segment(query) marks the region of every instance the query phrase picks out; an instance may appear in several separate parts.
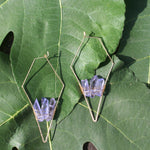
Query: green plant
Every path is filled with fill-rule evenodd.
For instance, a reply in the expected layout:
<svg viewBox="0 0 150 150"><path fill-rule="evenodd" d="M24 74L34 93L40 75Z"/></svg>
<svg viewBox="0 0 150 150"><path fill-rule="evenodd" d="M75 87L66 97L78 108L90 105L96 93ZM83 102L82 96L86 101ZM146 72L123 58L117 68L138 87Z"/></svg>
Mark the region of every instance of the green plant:
<svg viewBox="0 0 150 150"><path fill-rule="evenodd" d="M63 149L68 150L76 150L81 149L86 142L92 142L98 150L148 150L150 145L149 140L150 131L149 124L149 105L150 92L149 87L150 82L149 65L149 14L149 7L150 1L138 1L122 0L99 0L95 1L85 0L67 1L43 0L6 0L8 1L0 0L0 43L2 43L0 49L0 115L0 149L13 150L17 148L21 150L48 149L59 150ZM93 123L90 117L85 101L83 101L79 87L70 69L70 64L75 52L79 45L84 31L89 35L93 33L97 36L102 37L106 47L110 54L115 54L119 57L113 56L115 64L108 84L105 93L105 97L102 110L98 122ZM65 86L59 107L59 111L56 115L56 118L51 131L51 136L46 144L42 143L38 129L29 103L22 91L21 85L34 57L44 56L47 50L50 54L50 60L53 66L64 82ZM95 73L104 76L108 70L109 64L106 58L107 56L102 48L98 47L94 40L83 49L79 58L75 66L76 73L80 79L91 78ZM53 94L58 93L59 87L52 71L46 74L41 71L35 78L31 79L29 90L32 98L39 97L47 93L47 89ZM93 109L96 108L97 102L94 98L92 102ZM41 124L42 130L46 129L46 124ZM45 85L45 81L51 82L51 86ZM35 68L40 68L41 65L37 63ZM125 18L125 2L126 4L126 21ZM49 69L45 67L47 73ZM37 81L41 81L38 85ZM11 51L9 52L11 46Z"/></svg>

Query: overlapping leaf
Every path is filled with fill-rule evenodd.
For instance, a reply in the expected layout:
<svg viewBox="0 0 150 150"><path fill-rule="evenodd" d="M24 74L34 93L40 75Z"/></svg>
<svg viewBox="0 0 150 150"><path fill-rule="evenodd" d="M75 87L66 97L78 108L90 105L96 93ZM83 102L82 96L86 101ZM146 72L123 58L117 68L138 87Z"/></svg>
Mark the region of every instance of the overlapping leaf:
<svg viewBox="0 0 150 150"><path fill-rule="evenodd" d="M85 142L92 142L98 150L102 149L106 150L109 149L114 150L118 149L127 150L148 150L150 145L149 144L149 131L150 133L149 124L150 126L149 119L150 114L149 111L150 104L149 102L150 92L148 88L142 83L137 80L132 72L129 69L123 68L120 70L116 69L111 78L109 85L106 90L110 92L104 102L104 106L100 117L97 123L93 123L92 121L87 107L85 101L77 105L74 110L67 118L57 125L56 131L54 127L51 133L52 141L52 149L58 150L61 149L65 149L69 150L71 146L71 150L82 149ZM9 147L14 146L21 150L36 149L51 149L51 144L42 144L40 136L38 131L35 127L35 121L32 114L28 113L23 115L20 114L14 119L18 121L16 126L16 130L11 130L12 136L9 141ZM24 120L19 119L24 116ZM7 125L8 124L4 124L3 128ZM118 61L118 67L120 63L119 61ZM6 129L4 133L7 131ZM4 146L6 147L6 143ZM8 127L5 128L8 129Z"/></svg>
<svg viewBox="0 0 150 150"><path fill-rule="evenodd" d="M5 67L4 60L1 64L1 69L3 73L1 79L5 84L0 92L2 100L5 98L5 102L1 101L1 111L4 112L6 116L1 116L1 139L2 137L1 144L4 149L10 149L15 146L20 149L37 149L41 146L43 150L51 147L47 144L41 144L41 139L32 114L31 111L22 111L29 105L25 99L24 94L22 98L18 91L34 58L42 56L48 51L50 54L50 60L52 64L65 83L65 89L62 98L63 102L61 108L61 112L59 115L60 119L64 118L72 109L79 99L81 95L76 81L70 69L70 64L80 43L83 36L84 30L88 36L91 34L97 36L102 37L105 45L110 53L116 52L115 51L122 33L124 18L124 14L125 8L123 0L115 1L108 0L91 2L87 0L81 1L53 1L45 0L47 1L35 0L37 1L29 0L25 1L21 0L9 0L0 5L0 27L1 33L0 38L0 42L2 42L7 33L11 31L14 33L14 41L10 56L12 69L11 70L8 58L5 61L7 67ZM107 56L100 45L98 43L96 39L92 39L86 43L85 48L82 48L82 52L75 68L80 79L85 78L91 78L94 74L96 69L101 62L105 61ZM60 87L58 80L54 77L54 73L48 66L36 74L38 70L33 70L32 75L35 74L34 78L30 77L29 81L31 86L29 87L30 93L29 93L33 99L38 95L38 97L45 97L47 93L45 89L50 89L50 93L47 97L52 97L55 92L57 98ZM12 85L7 85L5 81L7 76L10 81L15 81L15 87L11 87ZM12 112L8 107L8 103L15 108ZM38 61L34 68L40 69L41 67ZM10 73L13 69L14 80ZM7 137L3 138L4 133L7 133ZM10 87L10 93L8 94L8 86ZM45 85L46 81L52 83ZM15 117L15 121L10 119ZM43 125L42 128L46 128Z"/></svg>
<svg viewBox="0 0 150 150"><path fill-rule="evenodd" d="M72 148L72 150L81 149L86 142L92 142L98 150L104 149L102 150L115 150L119 149L124 150L148 150L150 145L149 141L150 135L150 127L149 129L150 124L149 119L150 121L150 114L149 109L150 105L149 101L150 93L149 89L143 84L138 81L135 77L132 72L127 69L121 69L120 71L116 71L113 75L110 82L111 87L109 89L109 94L106 99L99 121L96 123L92 123L90 115L87 107L85 103L80 103L75 109L69 117L64 120L61 124L59 124L56 130L55 137L53 144L53 148L57 150L58 149L67 149Z"/></svg>
<svg viewBox="0 0 150 150"><path fill-rule="evenodd" d="M92 33L96 36L100 36L103 38L104 42L110 53L112 53L115 51L122 33L123 26L124 20L124 16L125 8L123 0L115 1L108 0L102 1L95 1L94 3L91 1L53 1L45 0L47 1L35 0L37 1L29 0L25 1L21 0L12 0L7 2L3 5L1 5L0 16L1 36L0 41L2 41L6 34L11 30L14 34L14 42L11 53L11 58L13 70L18 86L20 87L30 66L32 61L34 57L43 56L48 50L50 53L51 61L54 67L60 75L65 83L65 88L62 99L63 99L61 115L60 115L62 119L64 117L69 113L80 98L80 94L77 83L71 71L69 66L78 47L81 41L84 30L88 35ZM104 61L107 55L105 53L102 48L89 44L86 49L84 49L77 64L77 73L80 78L85 77L90 78L95 73L94 71L98 66L100 62ZM57 80L51 81L51 85L46 85L39 83L43 87L37 87L36 85L32 85L37 89L48 88L53 88L55 93L58 93L57 87L60 86L56 84ZM30 92L30 95L35 98L37 95L31 95L35 92ZM45 96L43 91L40 97ZM53 97L50 93L48 97ZM51 77L49 73L49 78Z"/></svg>
<svg viewBox="0 0 150 150"><path fill-rule="evenodd" d="M125 28L123 37L119 48L120 52L120 54L125 56L127 57L123 57L127 64L133 71L139 79L143 82L150 84L150 49L149 51L150 44L149 40L150 34L149 30L150 28L149 21L150 7L149 9L150 2L149 0L147 1L143 1L137 0L139 1L134 1L126 0L127 7L126 20Z"/></svg>

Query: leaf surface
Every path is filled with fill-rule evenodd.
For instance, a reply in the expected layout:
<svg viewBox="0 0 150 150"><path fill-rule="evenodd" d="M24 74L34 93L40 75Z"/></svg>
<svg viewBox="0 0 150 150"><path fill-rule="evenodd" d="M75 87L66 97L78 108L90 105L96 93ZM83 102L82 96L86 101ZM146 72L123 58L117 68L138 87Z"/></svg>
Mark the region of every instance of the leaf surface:
<svg viewBox="0 0 150 150"><path fill-rule="evenodd" d="M92 33L99 37L102 37L105 45L111 55L115 51L122 33L124 22L125 5L123 0L113 1L110 0L98 1L93 2L88 0L80 1L60 1L48 0L44 1L38 0L34 1L30 0L25 1L21 0L10 0L0 6L0 17L1 35L0 39L1 43L7 33L11 31L14 33L14 41L11 53L11 60L13 72L19 88L20 87L34 58L43 56L48 51L50 55L50 60L53 66L62 79L65 84L65 87L62 98L62 104L60 116L61 119L65 117L73 108L78 101L81 95L76 81L70 69L70 65L76 51L80 44L84 31L88 36ZM106 54L96 39L92 39L86 44L86 48L83 48L82 52L75 67L76 68L76 72L80 79L86 78L90 78L95 74L95 70L101 62L105 61L107 56ZM54 74L51 70L47 68L40 77L34 79L30 85L29 95L31 95L31 100L33 103L36 97L40 98L48 95L48 97L58 97L61 86L58 81L54 76ZM50 89L49 95L41 89ZM36 68L40 68L38 61ZM49 81L45 85L46 77ZM54 80L50 80L51 75ZM31 75L27 80L27 82L31 77ZM39 83L35 83L36 79ZM32 74L34 74L33 70Z"/></svg>
<svg viewBox="0 0 150 150"><path fill-rule="evenodd" d="M125 28L122 40L119 48L120 54L124 56L123 59L126 63L133 71L139 79L143 82L150 84L150 49L149 51L150 44L149 39L150 35L149 28L150 28L149 21L150 7L149 9L150 2L149 0L147 1L143 1L137 0L139 1L134 1L126 0L127 9L125 25Z"/></svg>
<svg viewBox="0 0 150 150"><path fill-rule="evenodd" d="M104 102L104 106L101 114L99 119L97 123L93 123L87 107L85 101L81 101L74 109L72 113L55 127L54 123L53 128L51 132L52 144L52 149L58 150L63 149L70 149L74 150L83 148L84 143L88 142L92 142L98 150L109 150L107 149L114 150L118 149L127 150L148 150L150 145L149 144L150 133L149 122L150 117L149 110L150 105L149 101L150 93L149 89L142 83L138 81L134 75L130 70L126 68L122 68L121 70L117 70L114 72L106 90L108 93ZM37 128L35 128L36 124L33 115L28 108L28 112L20 113L15 117L16 123L15 122L16 128L12 128L11 131L12 135L8 143L4 144L6 146L9 142L9 147L14 146L21 150L36 149L51 149L51 142L44 144L42 142ZM1 126L1 133L6 128L4 134L9 128L8 124L14 125L15 124L11 122L7 122L9 123ZM23 117L25 119L19 119Z"/></svg>
<svg viewBox="0 0 150 150"><path fill-rule="evenodd" d="M8 55L1 52L0 53L0 94L0 145L2 149L7 149L8 147L6 143L8 143L11 137L14 133L17 128L17 124L18 124L16 117L16 116L24 111L29 105L21 95L18 89L17 84L13 78L10 66L9 58Z"/></svg>
<svg viewBox="0 0 150 150"><path fill-rule="evenodd" d="M83 32L85 31L87 35L102 37L104 43L110 54L113 54L115 51L122 33L124 22L125 5L123 0L113 1L109 0L90 2L92 1L56 1L26 0L8 0L0 5L0 27L1 31L0 40L1 44L8 32L12 31L14 35L14 42L11 50L10 61L7 55L0 53L0 68L3 73L1 75L1 82L3 85L0 92L1 100L1 106L0 111L4 114L0 116L1 122L0 130L1 136L1 147L4 149L12 149L14 146L20 150L51 149L51 142L43 144L30 106L24 94L20 88L32 62L35 57L40 57L49 52L49 59L55 69L65 84L65 88L61 99L56 117L56 119L61 120L68 115L81 97L81 93L76 80L70 69L70 65L72 60L75 55L76 51L80 44L83 36ZM47 63L45 59L37 59L26 82L26 88L33 103L36 97L40 100L41 97L58 97L61 85L55 75L51 68ZM91 78L94 74L100 63L104 62L107 56L97 39L87 39L84 42L83 46L81 47L82 51L76 64L75 65L75 71L80 79ZM61 138L62 147L67 146L65 142L66 139L68 144L70 144L75 141L72 146L77 149L81 148L83 141L82 137L80 137L81 141L80 142L74 139L71 141L65 138ZM56 150L62 148L56 147L58 136L65 136L65 134L58 133L62 125L61 121L56 127L58 126L57 135L53 137L52 145ZM81 111L88 111L79 105L73 112L76 110L82 113ZM85 118L88 118L89 124L95 125L91 121L89 114L85 112ZM45 123L41 124L41 129L46 129ZM53 123L52 136L55 129L55 123ZM90 129L87 123L86 130ZM71 126L76 123L72 122ZM97 125L94 127L98 130ZM80 106L84 110L80 110ZM97 142L93 143L97 146ZM93 102L95 106L97 103ZM76 129L78 132L78 128L81 124ZM80 115L77 112L76 115Z"/></svg>
<svg viewBox="0 0 150 150"><path fill-rule="evenodd" d="M107 149L114 150L118 149L125 150L148 150L150 145L149 142L150 134L150 127L149 129L150 124L149 119L150 121L150 115L149 111L150 103L149 101L150 93L149 89L143 84L138 81L135 77L132 72L125 68L121 70L114 72L110 82L109 93L106 98L102 112L99 119L97 123L92 123L91 118L85 102L79 103L71 114L63 122L59 124L56 130L55 137L53 143L53 148L57 150L58 149L69 149L69 147L72 147L72 150L81 149L86 142L92 142L98 150L109 150Z"/></svg>

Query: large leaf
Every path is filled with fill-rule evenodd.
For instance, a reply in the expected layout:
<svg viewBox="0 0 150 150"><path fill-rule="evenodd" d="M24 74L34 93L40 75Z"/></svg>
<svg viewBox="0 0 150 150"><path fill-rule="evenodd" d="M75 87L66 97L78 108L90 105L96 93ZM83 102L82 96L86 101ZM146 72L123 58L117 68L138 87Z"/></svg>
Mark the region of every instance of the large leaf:
<svg viewBox="0 0 150 150"><path fill-rule="evenodd" d="M22 83L28 70L33 58L44 55L48 51L50 52L51 62L65 83L65 89L62 98L63 100L60 118L64 117L70 112L81 96L77 83L70 69L70 64L79 45L83 36L84 30L88 35L92 33L103 38L104 43L111 54L115 51L122 33L124 18L125 6L123 0L111 1L113 0L98 0L93 2L89 0L63 1L47 0L43 1L39 0L8 0L5 4L0 6L0 28L1 32L0 39L1 42L8 32L13 31L14 35L14 42L11 53L11 59L13 72L19 88ZM91 78L95 72L94 70L98 67L101 62L105 61L107 56L102 48L98 46L96 40L92 39L83 50L76 66L76 71L80 79L85 78ZM33 102L37 95L35 91L39 91L40 95L37 97L42 97L48 94L40 90L40 89L52 88L51 93L56 93L58 97L58 91L57 87L61 87L57 83L56 77L50 84L44 84L43 80L46 78L50 78L53 73L51 70L49 73L41 75L42 80L38 80L38 84L31 83L33 88L30 93ZM48 97L53 97L50 93ZM37 63L37 68L40 67Z"/></svg>
<svg viewBox="0 0 150 150"><path fill-rule="evenodd" d="M150 145L149 141L150 135L150 111L149 113L150 104L149 102L150 92L148 88L137 80L132 72L125 68L119 71L116 71L113 75L110 82L111 86L109 90L109 95L108 95L103 108L102 113L98 122L97 123L93 123L86 105L85 102L81 103L75 109L70 116L66 118L63 122L59 124L56 130L55 137L53 143L53 149L57 150L62 149L69 149L73 150L82 149L83 144L87 142L91 142L95 145L98 150L149 150Z"/></svg>
<svg viewBox="0 0 150 150"><path fill-rule="evenodd" d="M73 150L82 149L84 143L88 142L92 142L98 150L109 150L107 149L114 150L118 149L125 150L149 150L150 143L149 142L150 134L149 122L150 118L150 114L149 109L150 105L149 101L150 93L149 89L142 83L138 81L134 75L130 70L126 68L122 69L118 71L118 69L114 72L110 81L110 86L107 87L106 91L109 92L106 100L105 100L103 109L99 119L97 123L93 123L92 121L87 107L85 101L79 103L68 117L58 124L56 130L53 129L51 133L52 141L52 146L50 143L42 144L40 136L36 126L34 118L29 109L23 113L19 113L15 118L16 122L15 123L11 120L5 124L0 127L2 135L7 133L7 136L4 136L3 140L9 141L1 143L1 148L5 149L15 147L20 150L51 149L57 150L64 149L69 150L69 149ZM119 66L120 62L118 61L117 65ZM23 117L25 119L20 119ZM10 130L10 132L7 131Z"/></svg>
<svg viewBox="0 0 150 150"><path fill-rule="evenodd" d="M29 105L21 95L19 92L17 85L17 84L13 78L12 74L8 57L9 56L3 53L0 53L0 93L0 145L1 149L7 149L7 144L11 137L14 133L17 128L17 123L16 116L24 111L26 107L30 106Z"/></svg>
<svg viewBox="0 0 150 150"><path fill-rule="evenodd" d="M35 144L33 144L33 141L35 141L37 146L41 146L43 150L44 149L49 149L49 142L47 142L47 144L42 143L42 142L37 126L34 116L32 112L31 108L27 102L21 95L18 88L17 84L13 77L12 72L10 65L9 57L8 55L1 52L0 53L0 104L0 148L6 150L14 150L17 148L27 150L35 149ZM41 128L46 130L46 126L45 123L41 123ZM46 133L43 129L43 131L44 137ZM38 144L37 145L37 140L38 140Z"/></svg>
<svg viewBox="0 0 150 150"><path fill-rule="evenodd" d="M127 8L126 19L125 24L125 28L122 40L119 48L120 52L120 55L124 55L122 56L125 61L126 61L128 66L130 66L130 67L139 79L143 82L150 84L150 49L149 51L150 44L149 40L150 34L149 30L150 28L149 18L150 10L149 6L150 4L150 0L146 1L148 0L141 1L139 0L135 0L129 1L131 0L126 0ZM127 56L125 57L123 57L123 56Z"/></svg>

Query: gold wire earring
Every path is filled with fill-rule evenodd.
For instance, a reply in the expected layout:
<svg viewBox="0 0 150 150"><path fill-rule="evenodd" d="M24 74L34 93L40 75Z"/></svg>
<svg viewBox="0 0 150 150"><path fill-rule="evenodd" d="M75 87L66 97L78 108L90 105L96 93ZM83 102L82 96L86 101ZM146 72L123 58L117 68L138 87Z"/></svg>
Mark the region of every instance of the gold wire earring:
<svg viewBox="0 0 150 150"><path fill-rule="evenodd" d="M23 90L28 99L33 111L35 118L43 143L46 143L48 139L50 128L51 130L53 120L56 110L58 104L63 90L64 88L64 84L63 82L53 67L48 58L49 54L48 51L46 56L46 54L42 57L40 57L34 58L29 69L23 82L21 87L22 87ZM46 98L44 96L41 100L41 108L37 99L35 100L34 105L32 103L24 87L26 81L36 60L40 60L38 59L46 59L47 62L51 68L58 79L62 85L62 87L59 94L57 101L56 102L55 98L51 98L50 101ZM48 126L47 133L45 139L44 138L39 122L44 122L42 121L46 120L46 122L50 121L49 128Z"/></svg>
<svg viewBox="0 0 150 150"><path fill-rule="evenodd" d="M101 38L100 37L96 37L86 36L86 34L84 31L84 35L80 44L78 48L72 61L70 66L71 70L73 73L77 81L81 91L87 104L91 117L93 122L97 122L100 111L101 104L103 96L104 91L109 77L111 72L114 65L114 63L112 59L108 53L103 43ZM112 64L110 69L105 80L102 78L97 78L99 77L95 75L90 81L90 86L87 79L83 80L81 80L81 83L77 76L75 72L73 67L74 67L76 59L80 52L82 46L84 42L85 38L93 38L98 39L102 47L110 60ZM91 98L95 96L99 96L100 97L97 109L96 116L95 118L92 111L92 110L88 101L87 97L91 97Z"/></svg>

